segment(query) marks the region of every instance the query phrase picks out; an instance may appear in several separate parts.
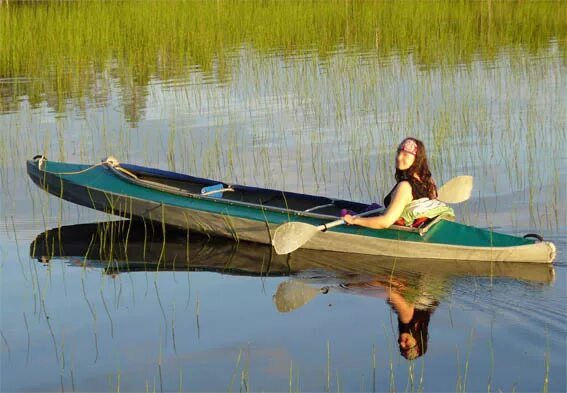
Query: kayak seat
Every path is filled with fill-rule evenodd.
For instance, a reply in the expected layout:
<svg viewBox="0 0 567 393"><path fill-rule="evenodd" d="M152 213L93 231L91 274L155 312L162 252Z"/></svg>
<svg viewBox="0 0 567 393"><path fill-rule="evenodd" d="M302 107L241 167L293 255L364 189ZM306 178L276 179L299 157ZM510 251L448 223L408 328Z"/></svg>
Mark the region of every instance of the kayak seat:
<svg viewBox="0 0 567 393"><path fill-rule="evenodd" d="M409 231L418 233L422 236L426 233L432 228L439 222L443 220L450 221L455 221L454 215L446 213L442 213L438 215L430 218L426 217L420 217L415 219L412 225L406 226L403 219L399 219L392 225L396 226L396 229L401 230Z"/></svg>
<svg viewBox="0 0 567 393"><path fill-rule="evenodd" d="M415 228L422 228L428 225L428 223L432 222L436 217L433 218L421 217L415 220L412 225Z"/></svg>
<svg viewBox="0 0 567 393"><path fill-rule="evenodd" d="M429 222L433 221L434 218L422 217L415 219L411 226L411 227L416 228L421 228L426 226ZM396 225L405 226L405 220L402 218L400 218L393 223Z"/></svg>

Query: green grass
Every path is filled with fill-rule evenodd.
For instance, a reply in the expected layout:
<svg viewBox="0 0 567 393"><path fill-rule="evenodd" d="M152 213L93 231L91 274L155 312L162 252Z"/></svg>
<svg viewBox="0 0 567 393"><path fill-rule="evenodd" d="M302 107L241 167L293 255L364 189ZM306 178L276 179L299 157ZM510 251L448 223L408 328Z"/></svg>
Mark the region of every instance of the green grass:
<svg viewBox="0 0 567 393"><path fill-rule="evenodd" d="M89 101L105 101L110 85L97 83L100 76L109 73L128 94L132 120L136 121L136 110L144 99L145 89L151 79L167 80L188 75L190 66L196 65L222 82L230 78L235 50L244 46L253 48L263 54L280 53L287 57L306 52L315 53L323 60L340 48L350 51L375 53L381 57L402 54L406 59L410 57L426 70L445 64L466 64L477 58L492 60L503 50L524 51L535 54L549 47L551 40L558 40L564 59L567 53L567 6L566 2L512 1L446 1L425 2L414 0L402 0L392 6L390 2L326 1L295 2L185 1L89 1L32 3L8 2L0 5L0 75L11 80L3 86L1 110L18 108L18 96L27 95L32 106L46 101L58 112L64 112L71 98L79 108L84 109Z"/></svg>

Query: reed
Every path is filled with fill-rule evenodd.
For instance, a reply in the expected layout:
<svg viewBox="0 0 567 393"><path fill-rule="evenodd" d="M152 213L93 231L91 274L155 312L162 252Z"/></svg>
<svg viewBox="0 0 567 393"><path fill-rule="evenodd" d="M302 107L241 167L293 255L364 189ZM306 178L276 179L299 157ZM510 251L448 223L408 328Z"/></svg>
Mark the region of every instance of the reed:
<svg viewBox="0 0 567 393"><path fill-rule="evenodd" d="M545 367L544 380L542 390L545 393L549 392L549 379L550 357L550 351L551 351L549 335L549 330L547 326L546 325L545 332L545 344L544 363Z"/></svg>
<svg viewBox="0 0 567 393"><path fill-rule="evenodd" d="M239 369L242 356L242 349L240 349L236 361L235 367L230 379L228 390L229 393L232 392L232 386L234 382L234 378L236 377L238 370Z"/></svg>
<svg viewBox="0 0 567 393"><path fill-rule="evenodd" d="M150 80L156 77L163 81L186 76L188 66L194 65L221 81L229 79L235 50L247 44L264 53L281 52L286 58L310 51L325 60L341 47L348 51L373 52L384 58L398 53L409 56L428 70L443 64L453 65L470 62L479 57L486 60L493 60L503 48L523 48L535 54L549 47L551 40L559 43L562 54L566 54L567 23L564 17L567 7L564 2L516 2L496 1L464 2L438 1L433 5L414 0L404 0L393 7L383 2L348 2L334 0L327 2L238 2L158 1L146 3L131 1L8 3L0 14L0 37L10 37L0 43L0 74L13 80L4 86L0 110L4 112L19 107L18 96L27 95L32 106L39 106L46 96L50 106L61 113L67 110L70 98L79 109L89 101L105 103L108 98L108 78L100 84L96 81L109 70L112 78L117 79L129 99L125 104L125 111L134 124L139 118ZM338 110L337 114L340 118L345 111Z"/></svg>

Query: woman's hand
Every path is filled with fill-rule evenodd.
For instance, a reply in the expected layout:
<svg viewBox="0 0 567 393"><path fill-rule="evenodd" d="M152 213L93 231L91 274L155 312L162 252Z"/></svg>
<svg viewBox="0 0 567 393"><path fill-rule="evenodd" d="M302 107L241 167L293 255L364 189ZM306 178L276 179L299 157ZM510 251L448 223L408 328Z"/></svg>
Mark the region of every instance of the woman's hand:
<svg viewBox="0 0 567 393"><path fill-rule="evenodd" d="M350 225L354 224L357 217L353 217L352 215L348 214L346 214L346 215L342 217L346 224Z"/></svg>

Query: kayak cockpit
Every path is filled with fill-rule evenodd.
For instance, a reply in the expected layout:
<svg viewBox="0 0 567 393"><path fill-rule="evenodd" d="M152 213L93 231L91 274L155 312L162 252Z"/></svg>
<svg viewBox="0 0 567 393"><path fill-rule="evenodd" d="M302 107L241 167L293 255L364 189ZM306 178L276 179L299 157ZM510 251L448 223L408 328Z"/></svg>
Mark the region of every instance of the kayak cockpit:
<svg viewBox="0 0 567 393"><path fill-rule="evenodd" d="M157 188L176 193L204 196L203 190L219 185L220 190L208 196L215 198L220 198L227 201L233 201L255 205L335 217L339 217L342 209L346 209L358 212L364 211L368 206L367 204L285 191L240 185L230 185L208 179L202 178L156 169L127 164L120 164L121 168L126 169L127 173L110 168L123 177L130 177L130 180L153 188ZM128 176L127 172L135 176Z"/></svg>

